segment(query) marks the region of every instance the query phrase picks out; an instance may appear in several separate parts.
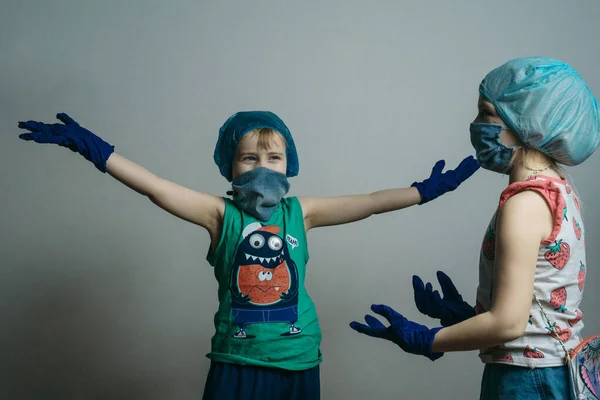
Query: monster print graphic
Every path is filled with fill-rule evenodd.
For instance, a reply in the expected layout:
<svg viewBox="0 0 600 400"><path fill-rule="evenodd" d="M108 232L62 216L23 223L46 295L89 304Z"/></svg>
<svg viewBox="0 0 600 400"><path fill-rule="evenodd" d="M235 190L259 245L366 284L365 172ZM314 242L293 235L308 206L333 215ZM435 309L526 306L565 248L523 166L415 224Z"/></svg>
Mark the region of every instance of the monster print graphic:
<svg viewBox="0 0 600 400"><path fill-rule="evenodd" d="M244 238L238 247L236 257L230 273L230 289L232 297L232 312L233 318L239 329L232 337L242 339L249 339L256 336L246 334L246 327L251 324L272 323L288 323L289 329L280 336L289 336L301 333L302 329L294 325L298 318L298 271L295 263L291 258L285 241L278 235L280 228L273 225L263 226L256 222L246 227L243 234Z"/></svg>

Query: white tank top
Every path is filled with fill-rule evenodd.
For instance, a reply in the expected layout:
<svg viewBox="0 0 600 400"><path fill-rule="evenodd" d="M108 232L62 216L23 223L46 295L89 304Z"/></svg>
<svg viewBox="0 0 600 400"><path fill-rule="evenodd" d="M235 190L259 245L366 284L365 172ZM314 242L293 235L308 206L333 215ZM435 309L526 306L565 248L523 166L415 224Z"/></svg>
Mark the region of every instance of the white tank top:
<svg viewBox="0 0 600 400"><path fill-rule="evenodd" d="M513 183L507 187L501 195L498 210L512 196L524 190L533 190L543 195L551 209L555 224L551 236L540 244L534 283L534 291L551 322L556 324L555 329L562 339L567 350L574 348L582 341L581 332L583 327L582 314L579 308L583 293L586 271L585 232L578 198L565 180L542 176L536 176L525 181ZM496 347L480 350L480 358L485 363L499 363L530 367L547 367L565 365L565 353L558 340L551 336L546 320L532 294L532 299L529 320L524 334L519 338ZM493 288L496 211L485 233L480 258L476 308L478 314L490 310Z"/></svg>

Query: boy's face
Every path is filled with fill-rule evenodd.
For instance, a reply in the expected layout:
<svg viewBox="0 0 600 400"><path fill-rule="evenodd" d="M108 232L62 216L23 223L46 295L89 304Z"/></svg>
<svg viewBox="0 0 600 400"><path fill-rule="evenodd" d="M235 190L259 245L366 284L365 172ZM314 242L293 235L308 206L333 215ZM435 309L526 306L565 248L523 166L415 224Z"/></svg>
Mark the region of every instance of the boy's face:
<svg viewBox="0 0 600 400"><path fill-rule="evenodd" d="M277 172L285 174L287 169L286 151L286 147L283 141L278 137L271 141L269 148L263 148L258 145L259 141L259 134L249 135L244 136L237 146L234 157L232 168L232 178L234 179L241 174L260 167L265 167Z"/></svg>

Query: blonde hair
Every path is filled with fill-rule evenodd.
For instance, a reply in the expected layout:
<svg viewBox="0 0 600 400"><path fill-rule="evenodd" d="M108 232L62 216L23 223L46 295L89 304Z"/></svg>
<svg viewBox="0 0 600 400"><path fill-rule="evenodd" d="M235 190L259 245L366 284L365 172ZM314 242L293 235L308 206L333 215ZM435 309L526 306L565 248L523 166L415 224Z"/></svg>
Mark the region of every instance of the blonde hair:
<svg viewBox="0 0 600 400"><path fill-rule="evenodd" d="M283 136L276 130L269 128L259 128L248 132L241 138L240 142L258 135L258 143L257 145L259 149L267 150L272 147L275 142L280 141L287 149L287 142Z"/></svg>
<svg viewBox="0 0 600 400"><path fill-rule="evenodd" d="M562 176L566 175L566 171L561 167L557 161L537 149L523 146L519 146L514 152L510 161L510 167L521 166L531 170L535 170L548 165L560 175Z"/></svg>

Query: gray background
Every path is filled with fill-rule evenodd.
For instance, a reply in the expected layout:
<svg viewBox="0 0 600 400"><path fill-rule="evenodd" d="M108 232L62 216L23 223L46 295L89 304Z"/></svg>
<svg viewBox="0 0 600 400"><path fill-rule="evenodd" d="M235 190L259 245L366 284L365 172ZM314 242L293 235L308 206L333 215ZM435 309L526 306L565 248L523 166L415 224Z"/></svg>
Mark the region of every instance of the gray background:
<svg viewBox="0 0 600 400"><path fill-rule="evenodd" d="M524 1L483 2L463 1L170 1L3 0L0 15L0 170L0 254L0 399L199 399L208 369L208 353L216 301L216 283L205 257L209 239L204 230L170 216L67 149L18 141L17 120L35 119L53 123L55 113L64 111L115 146L118 152L166 178L201 191L222 195L229 187L211 160L218 128L236 110L267 109L279 113L293 132L301 160L301 174L292 180L292 195L333 195L363 193L390 187L402 187L427 177L434 162L444 157L451 168L472 151L467 126L475 116L478 84L488 71L515 56L546 55L566 60L582 74L596 95L600 95L598 32L600 1ZM478 253L483 233L507 178L482 170L459 190L427 205L376 217L351 225L313 230L309 235L311 257L307 286L318 307L323 331L322 398L476 398L483 368L475 352L449 354L433 364L425 358L405 354L393 344L357 334L347 326L352 319L361 319L372 302L388 303L416 321L434 325L414 308L410 278L415 272L430 280L438 268L449 272L467 299L475 298ZM596 204L600 191L597 183L600 155L570 171L585 204L589 265L584 308L587 335L600 332L600 319L593 305L598 304L600 211Z"/></svg>

